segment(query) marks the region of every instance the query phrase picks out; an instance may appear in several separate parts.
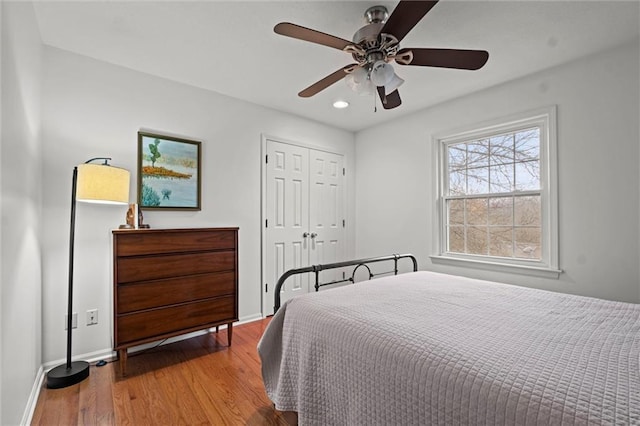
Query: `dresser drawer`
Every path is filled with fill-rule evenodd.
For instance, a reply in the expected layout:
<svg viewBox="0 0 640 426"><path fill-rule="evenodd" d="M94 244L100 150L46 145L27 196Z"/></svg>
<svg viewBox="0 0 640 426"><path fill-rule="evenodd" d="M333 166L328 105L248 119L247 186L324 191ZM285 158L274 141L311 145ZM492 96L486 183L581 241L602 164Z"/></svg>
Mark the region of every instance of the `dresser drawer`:
<svg viewBox="0 0 640 426"><path fill-rule="evenodd" d="M178 278L172 278L153 281L138 282L120 285L117 292L117 304L118 314L181 303L220 296L235 294L235 271L215 273L202 274Z"/></svg>
<svg viewBox="0 0 640 426"><path fill-rule="evenodd" d="M188 230L178 230L128 231L114 232L116 240L116 256L131 256L153 254L188 252L207 250L232 249L236 247L236 231L231 229L227 230L211 230L203 229L198 231Z"/></svg>
<svg viewBox="0 0 640 426"><path fill-rule="evenodd" d="M235 296L226 296L187 304L156 309L117 316L116 328L116 349L130 342L145 340L150 341L161 338L167 335L173 334L177 331L184 333L205 328L209 324L214 325L215 323L237 321Z"/></svg>
<svg viewBox="0 0 640 426"><path fill-rule="evenodd" d="M145 281L166 278L186 276L190 275L235 270L236 251L223 251L221 252L214 252L162 255L147 257L125 257L117 259L117 283L119 284L136 281Z"/></svg>

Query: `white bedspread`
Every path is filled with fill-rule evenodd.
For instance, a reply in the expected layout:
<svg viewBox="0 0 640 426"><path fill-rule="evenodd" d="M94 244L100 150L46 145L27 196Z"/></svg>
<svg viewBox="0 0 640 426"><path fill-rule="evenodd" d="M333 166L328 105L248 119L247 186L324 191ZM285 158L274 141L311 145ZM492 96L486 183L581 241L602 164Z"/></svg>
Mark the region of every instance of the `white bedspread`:
<svg viewBox="0 0 640 426"><path fill-rule="evenodd" d="M640 424L640 305L580 297L427 272L418 272L374 280L290 299L272 319L258 346L266 392L279 410L298 411L300 425L449 425L586 424Z"/></svg>

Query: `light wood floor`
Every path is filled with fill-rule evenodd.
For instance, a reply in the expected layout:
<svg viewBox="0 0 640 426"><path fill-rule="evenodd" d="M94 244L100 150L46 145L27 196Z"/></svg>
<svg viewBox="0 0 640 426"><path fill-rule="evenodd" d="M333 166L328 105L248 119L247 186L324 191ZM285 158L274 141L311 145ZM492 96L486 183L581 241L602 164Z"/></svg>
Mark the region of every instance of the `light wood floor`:
<svg viewBox="0 0 640 426"><path fill-rule="evenodd" d="M90 366L90 378L78 384L62 389L48 389L43 385L32 420L32 425L207 425L287 425L287 421L281 413L275 411L264 390L256 346L268 322L268 319L233 327L233 345L228 348L226 330L220 331L152 349L139 355L134 354L129 357L126 378L120 376L117 362L112 362L103 367Z"/></svg>

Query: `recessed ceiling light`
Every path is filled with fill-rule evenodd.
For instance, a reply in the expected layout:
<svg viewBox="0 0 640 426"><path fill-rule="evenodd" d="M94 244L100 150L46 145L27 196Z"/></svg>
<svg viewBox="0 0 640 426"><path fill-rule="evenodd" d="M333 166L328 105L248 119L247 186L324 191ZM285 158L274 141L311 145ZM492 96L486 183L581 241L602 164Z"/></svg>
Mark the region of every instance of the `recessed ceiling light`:
<svg viewBox="0 0 640 426"><path fill-rule="evenodd" d="M333 102L333 107L339 109L343 109L348 107L349 105L349 103L345 101L341 100L340 100Z"/></svg>

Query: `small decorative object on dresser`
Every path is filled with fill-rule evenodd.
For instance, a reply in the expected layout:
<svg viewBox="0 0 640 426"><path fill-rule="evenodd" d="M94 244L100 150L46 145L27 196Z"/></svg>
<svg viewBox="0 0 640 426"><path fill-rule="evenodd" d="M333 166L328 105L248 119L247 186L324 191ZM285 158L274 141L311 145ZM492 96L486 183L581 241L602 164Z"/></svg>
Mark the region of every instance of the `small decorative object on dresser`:
<svg viewBox="0 0 640 426"><path fill-rule="evenodd" d="M128 211L127 209L125 220L125 224L120 225L118 229L135 229L137 228L136 219L137 210L137 206L134 202L134 204L129 204Z"/></svg>
<svg viewBox="0 0 640 426"><path fill-rule="evenodd" d="M138 220L138 226L136 226L140 229L149 229L151 225L143 223L144 222L144 218L143 214L142 209L138 208L138 214L137 212Z"/></svg>
<svg viewBox="0 0 640 426"><path fill-rule="evenodd" d="M227 324L228 344L231 345L233 322L238 321L238 228L192 228L193 229L114 230L114 350L118 351L121 374L126 376L127 348L195 331Z"/></svg>

